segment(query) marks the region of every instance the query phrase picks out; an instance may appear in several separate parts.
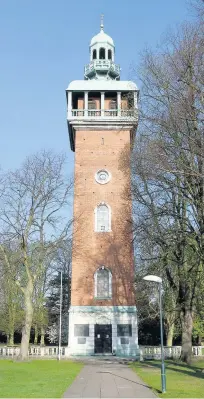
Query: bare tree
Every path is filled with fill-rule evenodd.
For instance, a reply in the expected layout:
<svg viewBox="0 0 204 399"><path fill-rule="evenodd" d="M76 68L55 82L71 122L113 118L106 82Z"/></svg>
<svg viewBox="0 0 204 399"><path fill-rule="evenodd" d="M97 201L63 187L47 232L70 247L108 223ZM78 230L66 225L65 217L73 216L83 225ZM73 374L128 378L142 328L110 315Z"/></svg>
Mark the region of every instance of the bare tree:
<svg viewBox="0 0 204 399"><path fill-rule="evenodd" d="M57 250L53 259L53 267L55 271L49 284L49 289L47 295L46 306L48 311L49 321L49 326L59 326L60 316L59 318L60 312L61 276L62 272L62 337L62 343L67 345L68 341L68 336L69 314L69 309L71 298L71 274L72 246L70 241L66 240L62 243L60 248ZM48 329L48 331L52 331L52 329Z"/></svg>
<svg viewBox="0 0 204 399"><path fill-rule="evenodd" d="M7 252L7 256L9 260L12 271L12 276L5 263L4 258L0 252L0 272L1 276L0 297L1 306L0 313L0 330L6 334L7 338L7 345L14 345L14 332L21 329L22 327L23 310L22 303L22 294L19 288L16 284L16 279L18 278L15 261L17 255L14 247L9 249L8 243L4 243Z"/></svg>
<svg viewBox="0 0 204 399"><path fill-rule="evenodd" d="M142 81L140 126L138 139L132 159L133 165L133 192L135 212L135 235L154 243L155 251L163 258L160 274L165 275L171 288L175 293L176 300L179 307L182 329L182 360L189 362L191 358L193 318L195 310L196 296L199 290L200 279L203 274L204 262L204 150L203 113L203 85L204 77L202 64L204 44L203 39L203 21L199 20L196 24L184 24L176 34L169 35L167 40L156 54L148 50L144 54L140 74Z"/></svg>
<svg viewBox="0 0 204 399"><path fill-rule="evenodd" d="M18 251L18 258L16 261L16 268L18 272L18 278L15 282L22 292L24 300L23 304L24 308L24 319L22 332L21 349L21 360L27 359L30 333L33 317L33 298L35 285L38 280L44 276L45 264L45 260L67 236L68 235L71 222L67 216L67 207L72 186L71 181L67 181L64 175L65 157L49 151L44 152L28 157L22 167L14 172L7 173L6 184L1 203L1 210L0 214L2 237L8 241L17 243ZM0 244L0 250L9 271L12 273L12 269L7 250L3 244Z"/></svg>

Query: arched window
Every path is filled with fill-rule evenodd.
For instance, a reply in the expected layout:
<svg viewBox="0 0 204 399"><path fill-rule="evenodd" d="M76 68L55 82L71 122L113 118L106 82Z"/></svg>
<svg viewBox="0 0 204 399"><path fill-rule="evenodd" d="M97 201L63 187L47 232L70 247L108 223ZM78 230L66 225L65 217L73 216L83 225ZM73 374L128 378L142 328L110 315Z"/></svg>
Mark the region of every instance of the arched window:
<svg viewBox="0 0 204 399"><path fill-rule="evenodd" d="M100 48L99 53L99 59L105 59L105 48Z"/></svg>
<svg viewBox="0 0 204 399"><path fill-rule="evenodd" d="M111 212L110 208L107 204L103 203L102 203L98 205L95 210L95 231L100 232L107 232L111 230Z"/></svg>
<svg viewBox="0 0 204 399"><path fill-rule="evenodd" d="M109 48L108 53L108 59L111 60L112 60L112 52Z"/></svg>
<svg viewBox="0 0 204 399"><path fill-rule="evenodd" d="M93 51L93 56L92 57L94 61L97 57L97 53L95 48Z"/></svg>
<svg viewBox="0 0 204 399"><path fill-rule="evenodd" d="M112 275L111 271L103 266L97 270L94 275L95 295L96 298L105 299L111 298L112 296Z"/></svg>

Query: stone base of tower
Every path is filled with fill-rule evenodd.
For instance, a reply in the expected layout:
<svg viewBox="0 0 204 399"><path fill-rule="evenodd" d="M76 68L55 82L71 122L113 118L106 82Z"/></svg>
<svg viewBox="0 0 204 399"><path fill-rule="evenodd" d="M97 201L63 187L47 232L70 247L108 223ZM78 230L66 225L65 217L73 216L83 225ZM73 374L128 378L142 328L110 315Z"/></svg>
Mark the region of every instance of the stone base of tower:
<svg viewBox="0 0 204 399"><path fill-rule="evenodd" d="M87 356L103 354L113 354L117 356L128 357L137 357L139 353L137 319L137 312L135 306L71 306L69 313L69 339L68 352L70 356Z"/></svg>

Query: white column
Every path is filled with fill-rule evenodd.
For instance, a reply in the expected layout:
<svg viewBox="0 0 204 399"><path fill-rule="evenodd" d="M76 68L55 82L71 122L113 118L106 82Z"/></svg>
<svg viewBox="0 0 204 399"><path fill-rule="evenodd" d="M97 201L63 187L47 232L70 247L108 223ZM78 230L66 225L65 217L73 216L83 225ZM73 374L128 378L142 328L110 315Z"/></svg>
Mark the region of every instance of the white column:
<svg viewBox="0 0 204 399"><path fill-rule="evenodd" d="M87 117L88 115L88 91L85 91L84 94L84 116Z"/></svg>
<svg viewBox="0 0 204 399"><path fill-rule="evenodd" d="M105 101L105 92L101 92L101 114L102 118L104 115Z"/></svg>
<svg viewBox="0 0 204 399"><path fill-rule="evenodd" d="M117 92L117 102L118 116L121 116L121 92Z"/></svg>
<svg viewBox="0 0 204 399"><path fill-rule="evenodd" d="M68 93L68 120L71 116L72 118L72 93L70 90Z"/></svg>
<svg viewBox="0 0 204 399"><path fill-rule="evenodd" d="M134 109L137 109L138 108L137 103L137 93L135 90L134 95Z"/></svg>

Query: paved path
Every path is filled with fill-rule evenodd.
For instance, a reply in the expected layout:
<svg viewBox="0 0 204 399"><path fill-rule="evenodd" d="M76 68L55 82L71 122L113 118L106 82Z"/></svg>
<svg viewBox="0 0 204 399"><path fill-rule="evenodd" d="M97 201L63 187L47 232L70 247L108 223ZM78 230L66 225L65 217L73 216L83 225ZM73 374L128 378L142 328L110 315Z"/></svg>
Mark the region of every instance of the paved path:
<svg viewBox="0 0 204 399"><path fill-rule="evenodd" d="M66 398L156 398L152 391L145 385L131 368L124 364L103 362L100 364L97 362L85 365L80 373L72 384L65 393L63 397Z"/></svg>

